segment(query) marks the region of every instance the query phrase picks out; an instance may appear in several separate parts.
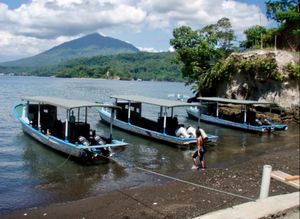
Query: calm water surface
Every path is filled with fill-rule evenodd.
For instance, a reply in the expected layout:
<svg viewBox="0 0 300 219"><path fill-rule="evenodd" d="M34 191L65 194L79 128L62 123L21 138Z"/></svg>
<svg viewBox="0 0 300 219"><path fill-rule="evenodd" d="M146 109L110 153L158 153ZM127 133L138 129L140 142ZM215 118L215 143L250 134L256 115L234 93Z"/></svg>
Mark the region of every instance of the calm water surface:
<svg viewBox="0 0 300 219"><path fill-rule="evenodd" d="M0 76L0 202L0 213L8 212L17 209L44 205L55 202L62 202L80 199L88 196L106 193L120 189L155 185L167 182L168 181L148 174L134 168L141 167L169 175L180 177L193 174L191 169L192 163L190 158L193 148L186 150L158 143L120 131L114 130L114 138L123 139L130 144L126 149L120 153L115 154L114 158L117 162L112 162L106 165L92 166L83 166L54 151L48 149L26 135L21 131L21 126L12 113L13 106L19 103L22 96L43 95L94 101L111 102L110 96L121 94L137 94L162 98L167 98L168 94L181 94L192 96L192 91L182 83L119 81L114 81L83 79L68 79L25 77L16 77ZM218 143L209 146L206 160L209 167L225 167L235 162L248 159L259 154L264 153L271 147L299 145L298 127L290 127L288 131L266 135L252 134L211 125L201 124L206 132L220 136ZM99 132L108 132L108 128L99 122L99 116L97 112L91 110L89 120L91 126ZM196 125L196 121L188 120L184 109L174 110L184 124ZM159 109L149 106L144 109L147 116L155 118Z"/></svg>

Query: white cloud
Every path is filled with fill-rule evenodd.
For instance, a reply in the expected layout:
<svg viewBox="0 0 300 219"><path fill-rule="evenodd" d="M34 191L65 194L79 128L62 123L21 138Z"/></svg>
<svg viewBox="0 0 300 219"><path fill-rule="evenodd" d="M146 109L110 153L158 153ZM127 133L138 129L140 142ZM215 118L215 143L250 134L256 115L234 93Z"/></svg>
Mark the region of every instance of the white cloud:
<svg viewBox="0 0 300 219"><path fill-rule="evenodd" d="M209 24L215 23L223 17L229 18L235 31L242 31L256 24L267 25L268 22L264 14L263 15L258 6L231 0L184 0L186 1L178 0L144 0L140 2L140 7L148 12L150 20L150 22L157 22L155 27L159 27L160 21L165 21L161 24L161 28L166 28L166 24L172 25L169 28L173 28L177 25L186 24L196 28L200 28Z"/></svg>
<svg viewBox="0 0 300 219"><path fill-rule="evenodd" d="M168 50L168 52L175 52L175 51L174 47L170 46Z"/></svg>
<svg viewBox="0 0 300 219"><path fill-rule="evenodd" d="M79 36L74 37L62 36L50 40L46 39L42 39L31 37L14 35L10 33L4 31L0 31L1 40L0 41L0 62L10 61L13 60L26 57L31 56L46 50L54 46L73 39L79 37Z"/></svg>
<svg viewBox="0 0 300 219"><path fill-rule="evenodd" d="M139 50L143 52L147 52L154 53L163 52L163 50L158 50L154 48L148 48L142 47L138 47Z"/></svg>
<svg viewBox="0 0 300 219"><path fill-rule="evenodd" d="M32 36L40 38L53 38L62 35L73 35L90 32L100 28L120 26L130 24L138 25L143 22L146 16L146 12L137 7L131 5L125 4L119 1L71 0L43 0L39 1L35 0L29 4L23 5L19 8L15 10L10 10L4 5L0 5L0 10L4 15L1 16L0 22L1 28L14 34Z"/></svg>
<svg viewBox="0 0 300 219"><path fill-rule="evenodd" d="M132 30L132 34L137 33L142 36L141 30L149 29L152 30L158 30L170 33L176 27L183 24L199 29L208 24L216 23L220 18L225 17L229 18L235 31L240 34L246 29L256 24L267 25L267 19L257 6L240 2L235 0L153 0L33 0L15 9L11 9L4 4L0 2L0 37L1 41L0 46L0 59L9 54L17 56L19 47L19 56L33 55L51 47L59 42L59 37L63 36L69 38L98 31L108 33L113 31L121 36L124 28ZM143 47L148 48L150 43L144 42ZM165 48L168 48L168 40L165 44Z"/></svg>

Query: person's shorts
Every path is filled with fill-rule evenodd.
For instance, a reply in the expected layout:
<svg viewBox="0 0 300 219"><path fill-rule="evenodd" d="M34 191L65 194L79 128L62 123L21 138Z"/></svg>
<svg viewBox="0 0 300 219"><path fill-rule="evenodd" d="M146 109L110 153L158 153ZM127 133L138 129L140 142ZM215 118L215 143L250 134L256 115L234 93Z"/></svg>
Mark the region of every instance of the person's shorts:
<svg viewBox="0 0 300 219"><path fill-rule="evenodd" d="M192 158L196 158L198 155L198 150L196 150L193 154Z"/></svg>

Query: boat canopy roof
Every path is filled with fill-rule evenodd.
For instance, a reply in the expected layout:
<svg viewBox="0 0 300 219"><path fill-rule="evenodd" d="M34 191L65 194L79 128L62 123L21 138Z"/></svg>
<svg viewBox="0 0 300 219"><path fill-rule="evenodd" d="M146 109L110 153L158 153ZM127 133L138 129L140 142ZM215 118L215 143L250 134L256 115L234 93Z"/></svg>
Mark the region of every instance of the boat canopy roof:
<svg viewBox="0 0 300 219"><path fill-rule="evenodd" d="M118 107L113 105L107 104L103 104L95 102L89 101L80 100L68 99L52 97L44 96L32 96L30 97L26 96L28 97L23 97L22 100L40 103L41 104L47 104L60 107L67 109L70 109L84 107L103 107L116 108L120 108Z"/></svg>
<svg viewBox="0 0 300 219"><path fill-rule="evenodd" d="M262 104L260 105L269 104L274 104L274 103L262 101L246 100L230 99L226 98L214 97L200 97L196 99L198 99L202 101L213 102L225 103L236 104L247 105Z"/></svg>
<svg viewBox="0 0 300 219"><path fill-rule="evenodd" d="M147 97L136 95L113 95L115 96L111 96L111 98L119 99L128 101L145 103L148 104L166 107L170 108L173 107L177 107L194 106L198 106L198 104L192 103L188 103L180 101L164 99Z"/></svg>

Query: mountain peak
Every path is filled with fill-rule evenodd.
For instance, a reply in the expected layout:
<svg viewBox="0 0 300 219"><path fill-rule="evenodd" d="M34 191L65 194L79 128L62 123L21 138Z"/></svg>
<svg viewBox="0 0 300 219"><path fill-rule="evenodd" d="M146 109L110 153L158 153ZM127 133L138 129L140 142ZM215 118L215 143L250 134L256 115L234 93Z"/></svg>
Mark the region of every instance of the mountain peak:
<svg viewBox="0 0 300 219"><path fill-rule="evenodd" d="M92 33L82 37L63 43L48 50L37 55L31 57L5 63L1 63L1 65L6 66L42 66L53 65L58 64L71 59L78 58L97 56L102 55L112 55L124 53L132 53L139 52L139 50L131 44L120 40L109 37L107 37L97 33Z"/></svg>
<svg viewBox="0 0 300 219"><path fill-rule="evenodd" d="M93 46L98 48L99 49L107 48L116 49L125 49L131 52L136 52L140 51L137 48L130 44L120 40L109 37L104 36L97 33L92 33L79 38L75 39L64 43L51 49L51 50L56 49L66 48L77 49L84 49L84 48Z"/></svg>

